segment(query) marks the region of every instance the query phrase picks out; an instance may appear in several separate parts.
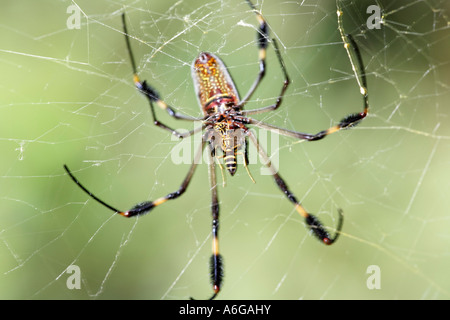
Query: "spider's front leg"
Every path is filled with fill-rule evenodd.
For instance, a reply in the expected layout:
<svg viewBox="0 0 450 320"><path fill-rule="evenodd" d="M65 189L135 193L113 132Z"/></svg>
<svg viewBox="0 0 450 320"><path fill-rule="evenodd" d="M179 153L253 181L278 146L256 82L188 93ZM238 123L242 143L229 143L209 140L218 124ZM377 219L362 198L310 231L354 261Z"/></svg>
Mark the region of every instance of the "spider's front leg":
<svg viewBox="0 0 450 320"><path fill-rule="evenodd" d="M162 100L156 90L145 81L141 81L137 73L136 65L133 53L132 54L131 46L127 29L125 18L125 14L122 14L122 19L123 27L127 48L129 55L132 67L133 73L133 81L137 89L144 95L148 98L150 106L151 114L153 119L153 123L157 126L170 132L174 135L180 138L184 138L189 136L201 130L203 128L197 128L188 132L184 133L180 133L179 131L175 130L159 121L156 116L153 103L156 103L161 109L166 111L168 114L176 119L183 120L196 121L200 121L204 119L195 118L187 116L178 112Z"/></svg>
<svg viewBox="0 0 450 320"><path fill-rule="evenodd" d="M292 137L303 140L314 141L320 140L333 133L355 126L363 120L369 114L369 104L366 73L362 57L358 46L351 34L345 33L342 20L343 12L339 0L337 0L338 12L338 28L353 71L359 87L359 91L363 99L363 111L350 114L343 118L338 124L314 134L299 132L282 128L253 119L247 118L247 124L251 124L261 128L275 132L283 135ZM272 105L253 110L243 110L242 114L247 116L273 110L279 107L284 93L283 90L276 103ZM287 72L280 54L276 41L272 41L286 79L288 79Z"/></svg>

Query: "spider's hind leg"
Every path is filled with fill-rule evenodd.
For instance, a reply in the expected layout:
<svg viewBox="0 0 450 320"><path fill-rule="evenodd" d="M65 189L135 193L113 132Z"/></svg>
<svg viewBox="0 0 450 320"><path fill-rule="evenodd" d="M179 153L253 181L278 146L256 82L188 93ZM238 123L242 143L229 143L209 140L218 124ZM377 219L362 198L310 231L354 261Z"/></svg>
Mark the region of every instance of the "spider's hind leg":
<svg viewBox="0 0 450 320"><path fill-rule="evenodd" d="M341 231L343 224L343 219L342 210L338 209L339 217L335 235L331 236L323 225L317 217L312 214L307 212L306 210L300 203L289 189L285 182L277 172L275 168L271 162L266 152L262 148L253 133L249 132L249 137L256 147L259 152L260 156L264 163L270 170L273 177L277 185L280 189L286 196L294 205L296 210L305 220L305 222L314 235L326 245L330 245L334 243L337 239Z"/></svg>

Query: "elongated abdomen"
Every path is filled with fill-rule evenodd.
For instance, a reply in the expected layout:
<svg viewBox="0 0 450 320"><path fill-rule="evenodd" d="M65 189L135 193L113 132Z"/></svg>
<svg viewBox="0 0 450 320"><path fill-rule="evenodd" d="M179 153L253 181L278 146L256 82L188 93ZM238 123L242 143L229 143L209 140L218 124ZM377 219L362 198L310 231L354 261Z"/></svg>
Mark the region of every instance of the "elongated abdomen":
<svg viewBox="0 0 450 320"><path fill-rule="evenodd" d="M205 115L217 112L221 112L232 105L237 105L239 101L239 96L233 81L224 63L216 56L210 53L202 52L194 61L192 67L192 76L197 97L201 108Z"/></svg>

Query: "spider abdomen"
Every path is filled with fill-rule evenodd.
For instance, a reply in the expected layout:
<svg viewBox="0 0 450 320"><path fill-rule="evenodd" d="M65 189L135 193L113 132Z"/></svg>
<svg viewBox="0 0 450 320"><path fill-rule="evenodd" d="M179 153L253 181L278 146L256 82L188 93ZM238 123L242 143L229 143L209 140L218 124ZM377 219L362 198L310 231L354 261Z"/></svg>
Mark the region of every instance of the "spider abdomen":
<svg viewBox="0 0 450 320"><path fill-rule="evenodd" d="M197 97L200 105L205 116L215 113L224 111L239 104L239 96L234 83L225 65L221 59L215 55L207 52L202 52L194 61L192 67L192 76Z"/></svg>
<svg viewBox="0 0 450 320"><path fill-rule="evenodd" d="M234 175L237 169L236 152L235 150L227 149L225 152L224 160L225 166L229 172L232 176Z"/></svg>

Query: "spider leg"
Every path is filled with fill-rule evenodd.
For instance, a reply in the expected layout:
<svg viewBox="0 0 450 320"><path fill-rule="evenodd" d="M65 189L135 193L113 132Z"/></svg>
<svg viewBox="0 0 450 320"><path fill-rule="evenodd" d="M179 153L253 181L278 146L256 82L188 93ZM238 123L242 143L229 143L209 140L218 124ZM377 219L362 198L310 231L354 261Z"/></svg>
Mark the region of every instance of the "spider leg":
<svg viewBox="0 0 450 320"><path fill-rule="evenodd" d="M209 172L210 178L210 183L212 198L211 206L212 218L212 235L213 239L212 246L212 255L210 261L210 274L214 292L210 299L212 300L216 297L220 290L223 277L223 261L222 257L219 253L219 242L218 238L219 220L219 207L217 189L216 175L215 170L215 163L214 159L210 156Z"/></svg>
<svg viewBox="0 0 450 320"><path fill-rule="evenodd" d="M211 203L212 221L212 255L210 261L210 275L214 293L210 298L210 300L214 299L217 295L219 293L223 277L223 261L222 257L219 253L218 228L219 230L219 207L217 189L217 185L215 167L215 162L212 156L210 156L209 161L209 170L211 193L212 199Z"/></svg>
<svg viewBox="0 0 450 320"><path fill-rule="evenodd" d="M248 110L241 110L241 114L244 115L248 115L257 114L269 111L276 110L281 104L285 93L290 83L290 79L287 73L287 71L283 61L282 58L281 54L279 50L277 41L275 39L271 39L272 43L280 65L284 76L284 79L283 86L279 95L277 98L275 103L269 106L264 107L256 109ZM242 106L242 103L240 103L240 106Z"/></svg>
<svg viewBox="0 0 450 320"><path fill-rule="evenodd" d="M259 50L259 59L260 69L258 75L253 84L246 95L239 103L238 107L241 109L246 104L253 94L261 82L264 77L266 69L266 52L269 40L269 29L267 23L262 15L256 8L250 0L246 0L248 4L252 10L256 15L257 19L259 23L259 28L257 32L257 43ZM290 82L289 78L276 41L275 39L272 39L272 43L274 47L275 52L279 61L284 77L284 82L282 90L278 99L276 103L276 108L281 104L281 100ZM251 111L241 111L245 114L251 114Z"/></svg>
<svg viewBox="0 0 450 320"><path fill-rule="evenodd" d="M366 75L361 55L358 47L352 36L348 34L344 34L341 28L342 38L345 44L344 45L348 53L357 82L360 87L360 92L363 98L363 111L359 113L354 113L349 115L344 118L336 125L315 134L302 133L274 126L255 119L247 118L247 123L265 129L284 135L300 139L312 141L319 140L330 134L334 133L342 129L349 128L358 124L363 119L366 117L369 111L369 107ZM350 51L350 47L354 50ZM357 63L355 65L355 59ZM265 108L270 108L270 106Z"/></svg>
<svg viewBox="0 0 450 320"><path fill-rule="evenodd" d="M252 132L248 131L249 138L255 145L264 164L269 168L274 179L279 188L294 205L296 210L305 220L305 222L314 235L326 245L331 245L337 240L342 228L343 223L343 219L342 210L338 209L339 218L335 234L332 238L318 218L310 213L308 213L304 207L298 201L292 192L288 188L285 182L277 172L264 149L260 146L259 142Z"/></svg>
<svg viewBox="0 0 450 320"><path fill-rule="evenodd" d="M141 81L137 73L136 65L133 53L132 54L131 46L127 29L125 18L125 14L122 14L123 31L125 36L127 48L129 54L133 72L133 80L136 87L140 92L148 98L150 106L151 113L153 120L154 125L155 125L170 132L174 135L180 138L184 138L189 136L199 131L198 128L190 131L186 133L181 133L162 123L156 118L156 117L153 102L163 110L167 111L169 115L177 119L192 121L202 121L202 118L194 118L183 114L178 112L172 107L166 104L160 97L156 90L145 81Z"/></svg>
<svg viewBox="0 0 450 320"><path fill-rule="evenodd" d="M216 166L214 153L210 151L209 156L209 171L211 194L212 198L211 202L212 222L212 255L210 261L210 275L211 281L213 288L213 295L208 299L212 300L216 297L220 290L223 277L223 261L222 257L219 253L218 228L219 230L219 206L217 188L216 169L215 171ZM194 300L192 297L189 299Z"/></svg>
<svg viewBox="0 0 450 320"><path fill-rule="evenodd" d="M278 127L255 119L249 118L246 119L247 123L263 129L267 130L283 135L303 140L314 141L322 139L326 136L330 134L334 133L342 129L349 128L358 124L368 113L360 113L358 114L352 114L343 119L342 119L340 123L334 126L327 129L314 134L299 132Z"/></svg>
<svg viewBox="0 0 450 320"><path fill-rule="evenodd" d="M251 124L261 128L275 132L283 135L305 140L314 141L319 140L330 134L334 133L342 129L349 128L358 124L363 119L366 117L369 111L369 107L366 75L361 55L358 47L352 36L349 34L344 34L341 24L342 24L340 16L339 17L339 28L344 42L344 46L347 51L358 84L360 88L360 92L363 98L363 111L359 113L355 113L348 115L344 118L336 125L315 134L313 134L298 132L274 126L255 119L247 118L247 124ZM255 111L268 110L274 106L267 107L255 110ZM242 114L258 113L251 110L246 112L242 110ZM354 48L351 52L350 48Z"/></svg>
<svg viewBox="0 0 450 320"><path fill-rule="evenodd" d="M67 166L67 165L64 164L64 168L67 173L71 178L82 190L99 203L116 213L120 214L123 213L119 210L113 207L100 199L92 193L82 184L79 181L72 173Z"/></svg>
<svg viewBox="0 0 450 320"><path fill-rule="evenodd" d="M202 143L194 158L194 160L190 167L189 171L178 190L167 195L159 198L153 201L147 201L136 204L134 207L127 211L123 211L119 210L103 201L87 189L84 185L80 183L78 179L74 176L66 165L64 165L64 169L75 183L86 193L92 198L99 203L118 214L127 218L144 214L148 212L154 208L169 200L175 199L182 195L186 190L189 184L201 157L203 149L206 143L205 139L203 139ZM206 137L206 132L203 137L204 138Z"/></svg>
<svg viewBox="0 0 450 320"><path fill-rule="evenodd" d="M252 124L258 127L273 131L283 135L305 140L314 141L319 140L330 134L334 133L342 129L349 128L356 125L367 116L369 110L369 106L366 74L364 65L358 45L350 34L346 34L344 30L342 19L343 12L342 12L339 1L337 1L338 11L337 10L338 20L338 26L342 40L348 56L363 99L363 110L362 112L350 114L345 117L336 125L315 134L302 133L281 128L264 123L260 121L248 118L248 124ZM274 110L279 107L284 91L282 93L275 104L265 107L253 110L241 110L242 115L247 115L256 114L272 110ZM276 42L274 42L274 46L286 78L287 75L281 55L278 50Z"/></svg>
<svg viewBox="0 0 450 320"><path fill-rule="evenodd" d="M266 68L266 52L268 44L268 40L269 32L267 24L265 20L261 14L257 10L253 4L248 0L246 1L250 7L255 14L259 23L259 29L257 32L257 43L259 50L259 61L260 69L258 75L253 84L245 96L240 102L239 106L241 109L250 98L264 77Z"/></svg>
<svg viewBox="0 0 450 320"><path fill-rule="evenodd" d="M360 92L364 98L364 108L366 112L369 108L368 103L368 99L367 82L364 65L357 43L354 40L351 34L347 34L344 29L342 17L343 13L342 9L340 5L340 0L336 0L338 21L338 28L348 56L359 87L360 87ZM352 48L353 50L349 49Z"/></svg>

